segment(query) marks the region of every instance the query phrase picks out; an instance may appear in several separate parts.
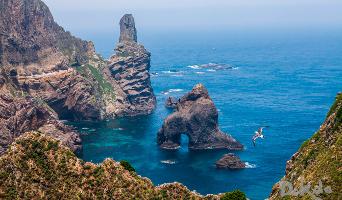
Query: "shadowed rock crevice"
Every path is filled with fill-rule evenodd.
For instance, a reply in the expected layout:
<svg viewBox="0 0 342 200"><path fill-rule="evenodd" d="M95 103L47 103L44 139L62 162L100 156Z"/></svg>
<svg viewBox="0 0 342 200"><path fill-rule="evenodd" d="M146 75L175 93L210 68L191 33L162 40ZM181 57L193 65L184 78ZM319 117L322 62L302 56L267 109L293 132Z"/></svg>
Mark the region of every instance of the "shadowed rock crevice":
<svg viewBox="0 0 342 200"><path fill-rule="evenodd" d="M192 91L182 97L177 105L175 112L170 115L165 119L161 129L158 131L157 141L161 148L170 149L174 149L180 147L180 142L181 134L186 134L189 138L189 149L227 149L240 150L244 147L231 136L224 133L218 128L218 112L206 89L202 84L199 84L194 87Z"/></svg>

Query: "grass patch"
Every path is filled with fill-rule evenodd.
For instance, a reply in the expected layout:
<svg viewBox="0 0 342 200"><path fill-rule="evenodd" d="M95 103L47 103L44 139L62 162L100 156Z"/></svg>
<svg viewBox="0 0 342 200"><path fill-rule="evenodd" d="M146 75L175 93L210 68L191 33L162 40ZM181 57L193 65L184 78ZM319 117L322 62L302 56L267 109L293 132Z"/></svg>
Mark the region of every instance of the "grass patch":
<svg viewBox="0 0 342 200"><path fill-rule="evenodd" d="M129 171L130 172L135 172L135 170L128 161L123 160L121 161L120 162L121 166L125 167L123 168Z"/></svg>
<svg viewBox="0 0 342 200"><path fill-rule="evenodd" d="M245 200L247 199L245 194L239 190L235 190L235 191L225 193L220 199L221 200Z"/></svg>

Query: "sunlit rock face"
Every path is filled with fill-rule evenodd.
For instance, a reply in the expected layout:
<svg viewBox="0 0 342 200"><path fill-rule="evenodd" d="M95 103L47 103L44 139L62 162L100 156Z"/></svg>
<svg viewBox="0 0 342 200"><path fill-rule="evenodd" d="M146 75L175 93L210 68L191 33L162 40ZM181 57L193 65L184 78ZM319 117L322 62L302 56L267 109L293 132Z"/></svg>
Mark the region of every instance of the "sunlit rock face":
<svg viewBox="0 0 342 200"><path fill-rule="evenodd" d="M180 142L181 134L186 134L189 138L189 149L225 149L240 150L244 147L231 136L222 132L218 126L218 113L216 108L208 93L207 89L201 84L197 84L192 90L192 91L182 97L177 104L175 112L170 115L165 119L161 129L159 131L157 137L157 141L161 148L170 149L174 149L180 147Z"/></svg>
<svg viewBox="0 0 342 200"><path fill-rule="evenodd" d="M104 61L96 55L93 43L79 39L73 36L56 23L48 7L41 0L0 0L0 61L1 67L10 69L15 72L19 87L26 93L34 97L42 99L58 113L60 117L75 120L96 120L114 116L114 104L115 100L111 94L111 89L103 90L103 81L99 80L103 76L101 66L105 66Z"/></svg>
<svg viewBox="0 0 342 200"><path fill-rule="evenodd" d="M119 42L115 50L116 53L110 58L107 73L111 80L114 87L117 100L117 110L116 114L119 116L133 116L149 114L155 109L156 101L151 85L149 69L150 71L150 58L151 54L145 49L143 45L137 43L137 32L135 26L133 15L125 14L120 21L120 35Z"/></svg>

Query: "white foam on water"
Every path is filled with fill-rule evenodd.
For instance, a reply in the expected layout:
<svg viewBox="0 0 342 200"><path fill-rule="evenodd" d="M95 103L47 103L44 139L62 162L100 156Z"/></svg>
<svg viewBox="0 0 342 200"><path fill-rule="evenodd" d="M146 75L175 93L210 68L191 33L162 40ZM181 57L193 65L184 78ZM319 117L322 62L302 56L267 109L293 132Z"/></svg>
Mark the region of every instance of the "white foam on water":
<svg viewBox="0 0 342 200"><path fill-rule="evenodd" d="M171 89L167 90L171 93L174 92L181 92L185 90L182 89Z"/></svg>
<svg viewBox="0 0 342 200"><path fill-rule="evenodd" d="M205 72L196 72L196 74L205 74Z"/></svg>
<svg viewBox="0 0 342 200"><path fill-rule="evenodd" d="M176 161L172 160L161 160L160 162L164 164L170 164L171 165L176 164Z"/></svg>
<svg viewBox="0 0 342 200"><path fill-rule="evenodd" d="M183 92L185 90L181 89L170 89L166 91L165 91L160 92L165 95L169 95L171 93Z"/></svg>
<svg viewBox="0 0 342 200"><path fill-rule="evenodd" d="M250 162L245 162L246 168L255 168L258 167L254 164L248 163Z"/></svg>
<svg viewBox="0 0 342 200"><path fill-rule="evenodd" d="M217 71L213 69L209 69L206 71L211 72L215 72Z"/></svg>
<svg viewBox="0 0 342 200"><path fill-rule="evenodd" d="M191 65L186 67L188 67L189 68L196 69L200 69L202 68L198 65Z"/></svg>
<svg viewBox="0 0 342 200"><path fill-rule="evenodd" d="M123 131L125 129L121 128L113 128L113 130L119 131Z"/></svg>

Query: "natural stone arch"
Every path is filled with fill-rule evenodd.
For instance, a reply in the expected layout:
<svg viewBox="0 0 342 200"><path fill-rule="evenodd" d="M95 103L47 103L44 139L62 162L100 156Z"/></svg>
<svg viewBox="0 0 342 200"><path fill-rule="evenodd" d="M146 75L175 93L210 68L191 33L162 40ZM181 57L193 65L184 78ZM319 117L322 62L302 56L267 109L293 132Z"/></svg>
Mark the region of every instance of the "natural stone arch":
<svg viewBox="0 0 342 200"><path fill-rule="evenodd" d="M180 142L181 134L186 134L189 138L189 149L223 149L221 148L241 150L243 146L231 136L224 133L218 128L218 112L213 102L210 98L206 89L202 84L197 84L191 92L182 97L177 105L176 111L167 117L164 122L162 127L159 131L157 141L161 148L172 149L179 148Z"/></svg>

